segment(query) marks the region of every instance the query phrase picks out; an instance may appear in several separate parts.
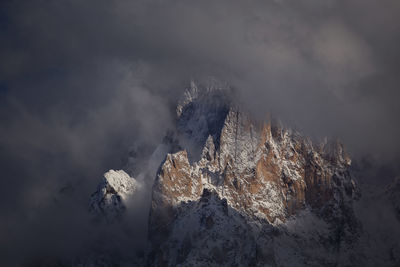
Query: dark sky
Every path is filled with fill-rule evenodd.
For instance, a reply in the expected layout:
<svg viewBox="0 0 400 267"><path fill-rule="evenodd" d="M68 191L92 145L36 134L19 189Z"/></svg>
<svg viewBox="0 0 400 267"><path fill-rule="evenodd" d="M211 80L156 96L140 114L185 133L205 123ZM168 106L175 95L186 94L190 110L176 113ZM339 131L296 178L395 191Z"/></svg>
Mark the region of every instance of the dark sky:
<svg viewBox="0 0 400 267"><path fill-rule="evenodd" d="M171 108L190 79L211 76L227 81L237 89L237 100L257 116L271 112L288 124L314 136L336 136L343 140L351 154L358 157L368 154L394 168L398 162L400 147L399 105L400 93L400 2L396 0L356 0L336 1L330 0L220 1L166 1L58 0L16 1L4 0L0 3L0 155L2 185L0 189L0 253L6 253L3 258L14 262L46 251L51 255L73 255L87 241L104 229L90 230L86 213L89 194L93 191L103 172L110 168L118 168L129 147L135 144L157 144L173 121ZM64 241L54 247L57 240Z"/></svg>

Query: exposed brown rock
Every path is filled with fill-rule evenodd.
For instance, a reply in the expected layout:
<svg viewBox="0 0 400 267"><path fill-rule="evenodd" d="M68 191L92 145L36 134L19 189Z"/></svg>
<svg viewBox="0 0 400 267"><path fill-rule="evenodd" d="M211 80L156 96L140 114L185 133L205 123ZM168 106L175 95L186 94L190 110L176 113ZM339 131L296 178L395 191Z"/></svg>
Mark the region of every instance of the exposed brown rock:
<svg viewBox="0 0 400 267"><path fill-rule="evenodd" d="M189 201L207 201L208 188L224 199L224 205L227 215L230 207L250 217L265 220L275 224L284 221L308 207L317 212L329 213L330 218L339 214L333 209L345 209L344 213L350 213L344 203L355 195L356 187L348 172L350 161L340 142L324 143L314 148L311 142L297 133L286 129L279 124L270 122L262 124L257 124L246 114L242 113L235 109L231 109L228 113L225 122L217 141L210 135L204 145L200 160L189 164L188 156L186 151L180 151L174 154L168 154L164 162L161 166L154 185L152 205L150 220L150 237L153 243L153 249L167 237L170 230L169 226L179 212L180 206ZM205 229L211 229L215 223L212 215L205 218ZM215 146L214 141L218 143L219 147Z"/></svg>

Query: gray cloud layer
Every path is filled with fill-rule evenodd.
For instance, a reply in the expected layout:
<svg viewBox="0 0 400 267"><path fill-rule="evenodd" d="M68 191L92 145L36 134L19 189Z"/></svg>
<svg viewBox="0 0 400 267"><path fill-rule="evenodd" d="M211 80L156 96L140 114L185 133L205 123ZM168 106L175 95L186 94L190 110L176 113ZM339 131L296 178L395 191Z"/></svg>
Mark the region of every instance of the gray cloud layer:
<svg viewBox="0 0 400 267"><path fill-rule="evenodd" d="M211 75L230 82L237 90L239 101L259 117L270 111L289 124L315 136L334 135L343 139L353 154L371 153L396 162L400 148L398 114L400 54L398 47L400 40L399 20L400 4L395 0L306 1L283 0L277 1L186 1L41 1L3 1L0 5L0 59L0 155L3 169L0 208L2 240L0 246L14 260L24 236L31 236L22 255L27 255L35 245L33 240L51 227L63 237L70 236L82 243L92 238L81 234L87 230L85 213L87 199L103 171L120 165L120 159L133 142L156 144L173 121L172 107L189 78ZM73 185L73 201L68 198L59 200L59 189ZM44 251L56 241L47 234L48 239L42 241ZM67 242L60 251L67 252L71 243Z"/></svg>

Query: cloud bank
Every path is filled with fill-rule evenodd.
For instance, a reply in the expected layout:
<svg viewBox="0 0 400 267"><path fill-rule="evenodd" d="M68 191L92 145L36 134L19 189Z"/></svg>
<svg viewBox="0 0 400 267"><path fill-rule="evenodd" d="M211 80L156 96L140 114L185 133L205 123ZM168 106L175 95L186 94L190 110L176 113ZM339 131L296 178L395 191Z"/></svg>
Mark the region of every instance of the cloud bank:
<svg viewBox="0 0 400 267"><path fill-rule="evenodd" d="M96 233L84 234L90 228L85 214L88 198L104 171L119 167L130 146L137 144L155 145L174 121L173 108L183 89L192 78L197 79L211 75L228 82L236 89L238 101L259 117L268 112L275 114L290 126L299 128L307 134L318 136L332 135L341 138L355 157L369 153L391 162L398 162L400 148L398 114L400 54L398 47L400 42L399 19L400 4L394 0L374 1L370 0L330 1L305 0L247 1L160 1L81 1L75 0L39 1L3 1L0 5L0 95L0 153L3 183L0 192L2 250L10 261L39 254L53 246L56 239L68 240L54 251L55 255L70 255L72 244L89 242ZM38 247L36 241L45 236ZM55 235L47 233L52 228Z"/></svg>

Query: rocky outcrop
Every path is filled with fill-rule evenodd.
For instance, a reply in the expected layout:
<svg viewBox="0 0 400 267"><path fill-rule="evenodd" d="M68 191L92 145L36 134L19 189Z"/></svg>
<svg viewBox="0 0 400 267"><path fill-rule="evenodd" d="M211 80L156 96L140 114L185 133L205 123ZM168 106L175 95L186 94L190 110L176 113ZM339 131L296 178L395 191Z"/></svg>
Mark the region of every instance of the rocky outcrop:
<svg viewBox="0 0 400 267"><path fill-rule="evenodd" d="M105 218L108 221L112 221L121 216L126 208L126 203L139 187L139 183L133 178L128 175L125 171L121 170L113 171L115 170L110 170L105 173L102 182L98 186L97 190L93 193L91 197L89 209L91 213L95 215L96 218L101 219Z"/></svg>
<svg viewBox="0 0 400 267"><path fill-rule="evenodd" d="M246 112L231 104L224 96L226 92L217 87L200 90L193 83L191 89L186 92L186 97L177 110L178 137L190 148L189 154L186 150L168 154L157 175L153 189L149 231L155 262L171 266L183 260L169 260L172 253L171 244L175 229L181 221L182 207L196 206L196 213L202 213L200 204L187 204L201 202L207 192L211 192L219 199L225 199L227 206L239 216L245 217L246 223L255 225L247 233L254 238L268 225L275 228L284 227L291 218L305 212L310 212L326 223L330 233L324 242L339 250L343 242L352 242L357 236L358 223L353 214L352 202L358 195L357 187L349 171L350 161L341 144L337 141L313 145L311 141L295 131L285 128L279 123L267 119L263 122L256 121ZM247 264L261 262L256 256L248 254ZM211 216L206 225L215 225ZM263 242L270 242L270 237L265 236ZM259 243L248 241L255 246ZM270 256L266 261L274 261Z"/></svg>
<svg viewBox="0 0 400 267"><path fill-rule="evenodd" d="M262 121L254 119L249 113L230 101L232 92L226 84L212 80L202 85L192 83L177 106L176 127L168 132L160 145L143 145L139 142L131 148L124 170L107 172L91 199L90 210L95 219L107 221L100 227L121 227L124 234L132 234L128 238L136 239L142 235L132 231L132 225L136 226L144 214L148 215L148 251L137 257L130 255L126 259L127 266L400 266L400 249L398 241L400 236L400 181L399 177L383 190L361 182L360 186L366 187L362 196L352 175L363 177L362 168L351 168L351 160L338 140L326 140L316 143L267 116ZM92 249L93 253L78 260L78 265L89 266L125 266L125 261L106 246L106 250ZM138 232L147 227L140 227Z"/></svg>

